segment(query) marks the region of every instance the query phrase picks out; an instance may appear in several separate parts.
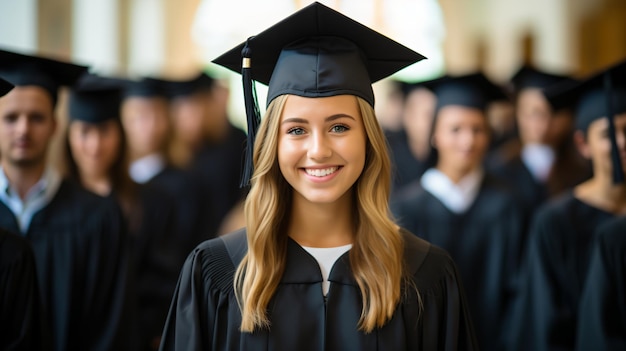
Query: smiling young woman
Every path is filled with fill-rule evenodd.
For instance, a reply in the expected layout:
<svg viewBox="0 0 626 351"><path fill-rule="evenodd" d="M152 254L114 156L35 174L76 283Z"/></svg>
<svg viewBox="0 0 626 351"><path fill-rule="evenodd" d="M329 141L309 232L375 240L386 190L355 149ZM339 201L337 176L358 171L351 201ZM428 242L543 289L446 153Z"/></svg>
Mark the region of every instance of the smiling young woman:
<svg viewBox="0 0 626 351"><path fill-rule="evenodd" d="M448 254L400 228L391 217L388 206L391 167L384 136L374 113L374 98L371 84L420 59L420 55L320 4L316 3L249 40L242 50L256 59L251 71L244 59L244 81L253 78L269 85L267 112L257 127L252 91L247 89L250 142L256 139L250 155L251 187L245 203L246 228L199 245L189 257L182 271L163 335L161 349L256 350L405 350L475 349L473 331L466 308L464 292L458 281L456 266ZM238 71L242 48L238 46L215 61Z"/></svg>

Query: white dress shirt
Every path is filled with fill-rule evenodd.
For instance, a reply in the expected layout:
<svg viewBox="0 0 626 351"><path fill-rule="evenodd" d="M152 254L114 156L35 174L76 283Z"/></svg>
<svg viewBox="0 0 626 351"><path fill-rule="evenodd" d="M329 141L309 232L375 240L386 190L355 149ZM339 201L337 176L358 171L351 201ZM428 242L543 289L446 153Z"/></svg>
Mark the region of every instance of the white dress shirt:
<svg viewBox="0 0 626 351"><path fill-rule="evenodd" d="M438 199L451 211L458 214L463 213L468 210L475 200L479 193L482 181L484 177L484 172L482 168L478 168L464 177L456 184L451 181L444 173L434 168L429 168L423 175L420 180L422 187Z"/></svg>
<svg viewBox="0 0 626 351"><path fill-rule="evenodd" d="M62 179L59 173L50 168L46 168L41 178L27 193L23 201L14 187L12 187L2 168L0 166L0 201L4 203L11 211L15 216L22 234L26 234L32 219L35 214L49 203L56 194L61 184Z"/></svg>

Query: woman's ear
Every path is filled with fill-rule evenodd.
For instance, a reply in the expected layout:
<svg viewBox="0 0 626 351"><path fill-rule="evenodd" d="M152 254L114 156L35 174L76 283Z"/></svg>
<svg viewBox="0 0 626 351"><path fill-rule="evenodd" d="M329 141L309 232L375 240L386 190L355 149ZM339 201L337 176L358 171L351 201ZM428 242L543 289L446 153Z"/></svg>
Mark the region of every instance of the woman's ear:
<svg viewBox="0 0 626 351"><path fill-rule="evenodd" d="M431 148L436 149L437 149L436 143L436 139L434 135L433 134L430 138L430 144Z"/></svg>
<svg viewBox="0 0 626 351"><path fill-rule="evenodd" d="M591 154L588 143L587 142L586 136L584 132L580 130L576 130L573 135L573 140L576 147L579 153L586 159L591 159Z"/></svg>

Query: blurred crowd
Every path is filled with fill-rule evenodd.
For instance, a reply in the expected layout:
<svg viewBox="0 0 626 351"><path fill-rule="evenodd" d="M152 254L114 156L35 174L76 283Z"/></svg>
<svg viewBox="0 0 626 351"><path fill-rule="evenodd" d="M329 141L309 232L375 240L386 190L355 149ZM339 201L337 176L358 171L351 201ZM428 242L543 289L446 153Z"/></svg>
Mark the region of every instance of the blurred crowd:
<svg viewBox="0 0 626 351"><path fill-rule="evenodd" d="M239 188L246 134L231 124L227 111L229 87L203 72L186 80L170 80L159 77L130 78L95 76L86 67L47 58L0 50L0 185L0 349L87 350L157 350L182 263L200 242L245 226L242 206L247 188ZM624 349L626 342L625 240L626 232L626 61L586 77L574 77L524 65L503 85L492 82L480 72L419 82L394 82L394 123L383 123L394 168L390 207L400 226L448 251L458 266L481 350L551 350ZM50 165L49 144L55 134L63 135L62 165ZM67 109L57 109L60 88L68 87ZM67 119L65 130L60 130L59 118Z"/></svg>

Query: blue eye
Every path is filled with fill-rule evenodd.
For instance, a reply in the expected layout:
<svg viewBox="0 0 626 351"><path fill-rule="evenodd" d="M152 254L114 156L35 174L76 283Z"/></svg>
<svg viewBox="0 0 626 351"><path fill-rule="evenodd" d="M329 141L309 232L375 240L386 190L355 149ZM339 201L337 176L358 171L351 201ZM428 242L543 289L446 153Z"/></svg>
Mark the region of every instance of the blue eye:
<svg viewBox="0 0 626 351"><path fill-rule="evenodd" d="M331 131L337 133L341 133L345 132L349 130L349 127L348 127L344 125L334 125L331 129Z"/></svg>
<svg viewBox="0 0 626 351"><path fill-rule="evenodd" d="M304 134L304 129L298 127L294 127L294 128L289 129L287 133L293 135L299 136Z"/></svg>

